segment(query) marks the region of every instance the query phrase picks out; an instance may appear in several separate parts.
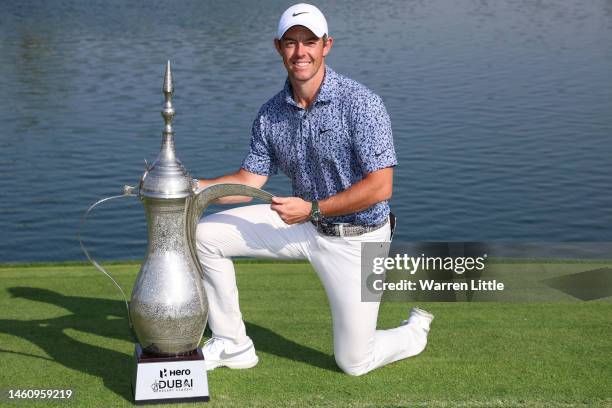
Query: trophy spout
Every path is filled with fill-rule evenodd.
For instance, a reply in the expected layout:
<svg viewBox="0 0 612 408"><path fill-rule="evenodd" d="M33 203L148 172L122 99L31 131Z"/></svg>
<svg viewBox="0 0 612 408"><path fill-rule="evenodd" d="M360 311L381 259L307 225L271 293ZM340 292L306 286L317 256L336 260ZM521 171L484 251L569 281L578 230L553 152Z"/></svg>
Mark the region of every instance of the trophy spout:
<svg viewBox="0 0 612 408"><path fill-rule="evenodd" d="M225 183L208 186L201 190L195 192L192 196L188 197L186 205L186 220L185 224L187 240L192 258L195 260L196 267L202 279L204 275L202 267L197 254L195 234L199 220L206 209L212 202L220 198L230 196L246 196L259 199L270 204L272 200L273 195L261 189L256 188L241 184Z"/></svg>

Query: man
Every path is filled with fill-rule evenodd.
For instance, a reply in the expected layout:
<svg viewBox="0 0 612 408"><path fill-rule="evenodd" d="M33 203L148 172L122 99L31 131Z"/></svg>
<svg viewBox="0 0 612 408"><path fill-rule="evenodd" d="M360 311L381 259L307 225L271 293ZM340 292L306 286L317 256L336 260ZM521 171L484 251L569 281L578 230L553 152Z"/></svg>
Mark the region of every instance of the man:
<svg viewBox="0 0 612 408"><path fill-rule="evenodd" d="M333 45L333 38L328 36L327 23L319 9L309 4L297 4L286 10L281 17L274 43L288 74L284 89L262 106L253 125L250 149L238 172L214 179L200 180L200 187L218 183L240 183L260 188L279 167L292 181L294 197L274 197L271 205L255 205L228 210L203 218L197 231L198 251L205 273L204 285L209 301L209 323L213 336L203 347L208 370L221 366L233 368L251 368L258 362L253 343L246 333L240 311L232 256L308 259L323 283L332 312L335 360L341 369L350 375L360 375L385 364L420 353L425 347L432 315L419 309L412 309L408 320L396 329L376 331L379 302L361 302L361 242L388 242L392 235L388 201L392 192L393 168L396 162L389 117L380 98L362 85L336 73L324 63ZM237 202L240 197L231 197L223 202Z"/></svg>

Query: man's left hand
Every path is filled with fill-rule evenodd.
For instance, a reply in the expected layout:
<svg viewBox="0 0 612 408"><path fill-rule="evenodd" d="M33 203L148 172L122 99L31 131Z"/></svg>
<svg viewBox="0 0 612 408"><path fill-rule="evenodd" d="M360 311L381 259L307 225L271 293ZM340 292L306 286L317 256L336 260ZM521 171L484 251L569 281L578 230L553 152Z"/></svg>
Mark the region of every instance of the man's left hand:
<svg viewBox="0 0 612 408"><path fill-rule="evenodd" d="M271 209L277 212L283 221L288 224L302 223L309 220L311 215L312 203L297 197L273 197L272 200Z"/></svg>

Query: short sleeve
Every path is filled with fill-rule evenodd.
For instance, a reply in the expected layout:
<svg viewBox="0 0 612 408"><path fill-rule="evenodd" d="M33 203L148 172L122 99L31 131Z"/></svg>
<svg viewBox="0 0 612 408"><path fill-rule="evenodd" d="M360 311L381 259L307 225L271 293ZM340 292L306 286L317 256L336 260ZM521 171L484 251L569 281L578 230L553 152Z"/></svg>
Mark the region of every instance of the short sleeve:
<svg viewBox="0 0 612 408"><path fill-rule="evenodd" d="M393 142L392 130L389 116L383 103L381 98L373 93L361 96L352 110L352 130L354 147L363 173L367 174L387 167L391 167L397 165L397 160Z"/></svg>
<svg viewBox="0 0 612 408"><path fill-rule="evenodd" d="M264 118L260 113L253 123L252 130L252 134L249 152L243 161L242 168L248 171L259 175L268 176L276 174L278 167L269 143L265 136Z"/></svg>

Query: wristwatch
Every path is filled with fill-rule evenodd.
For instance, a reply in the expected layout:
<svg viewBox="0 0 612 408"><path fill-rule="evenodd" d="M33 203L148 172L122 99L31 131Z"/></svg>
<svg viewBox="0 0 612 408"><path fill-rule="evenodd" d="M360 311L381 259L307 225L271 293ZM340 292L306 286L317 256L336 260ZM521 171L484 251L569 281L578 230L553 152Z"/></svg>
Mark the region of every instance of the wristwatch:
<svg viewBox="0 0 612 408"><path fill-rule="evenodd" d="M310 220L315 222L319 222L321 219L321 214L318 203L317 201L313 201L310 215Z"/></svg>

